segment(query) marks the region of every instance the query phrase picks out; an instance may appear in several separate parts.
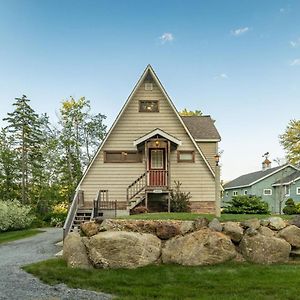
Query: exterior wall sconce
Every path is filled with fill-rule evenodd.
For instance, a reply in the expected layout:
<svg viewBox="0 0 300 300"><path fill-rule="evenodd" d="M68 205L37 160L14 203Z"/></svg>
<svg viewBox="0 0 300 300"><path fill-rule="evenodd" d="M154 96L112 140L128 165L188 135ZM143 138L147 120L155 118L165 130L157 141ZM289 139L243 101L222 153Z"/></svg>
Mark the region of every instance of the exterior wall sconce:
<svg viewBox="0 0 300 300"><path fill-rule="evenodd" d="M214 156L215 160L216 166L219 166L220 156L221 155L217 154Z"/></svg>
<svg viewBox="0 0 300 300"><path fill-rule="evenodd" d="M155 146L158 147L160 146L160 143L158 139L155 141Z"/></svg>

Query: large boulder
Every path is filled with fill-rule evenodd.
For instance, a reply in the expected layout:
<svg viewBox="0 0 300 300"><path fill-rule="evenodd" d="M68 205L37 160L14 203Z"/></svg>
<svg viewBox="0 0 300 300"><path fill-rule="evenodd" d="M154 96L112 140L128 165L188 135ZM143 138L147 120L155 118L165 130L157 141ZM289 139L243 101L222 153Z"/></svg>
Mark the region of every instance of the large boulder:
<svg viewBox="0 0 300 300"><path fill-rule="evenodd" d="M201 229L201 230L190 233L184 236L178 236L167 241L164 248L162 250L162 259L163 263L173 263L192 266L203 265L211 265L221 263L233 259L236 255L236 251L234 245L228 237L222 233L209 229Z"/></svg>
<svg viewBox="0 0 300 300"><path fill-rule="evenodd" d="M80 237L79 233L75 233L73 232L68 234L64 241L63 246L63 257L66 261L68 266L74 268L84 268L86 269L91 267L88 258L85 245L84 244L81 237Z"/></svg>
<svg viewBox="0 0 300 300"><path fill-rule="evenodd" d="M258 229L260 226L260 220L256 219L258 218L254 218L252 219L246 220L240 223L242 227L247 228L245 229L250 228L255 230Z"/></svg>
<svg viewBox="0 0 300 300"><path fill-rule="evenodd" d="M278 232L278 236L284 239L290 244L294 247L300 248L300 228L294 225L289 225L291 226L288 226Z"/></svg>
<svg viewBox="0 0 300 300"><path fill-rule="evenodd" d="M81 223L80 225L81 231L84 232L82 233L88 237L92 236L98 233L99 231L98 225L94 222L83 222L85 223Z"/></svg>
<svg viewBox="0 0 300 300"><path fill-rule="evenodd" d="M290 226L291 225L294 225L300 228L300 215L295 215L297 216L294 216L292 220L289 221Z"/></svg>
<svg viewBox="0 0 300 300"><path fill-rule="evenodd" d="M208 227L213 230L220 232L221 232L223 228L222 225L217 218L215 218L209 223Z"/></svg>
<svg viewBox="0 0 300 300"><path fill-rule="evenodd" d="M266 236L261 234L257 234L252 236L246 234L243 238L240 243L240 249L245 259L251 262L263 264L280 263L284 263L288 261L291 248L290 244L284 240L279 238Z"/></svg>
<svg viewBox="0 0 300 300"><path fill-rule="evenodd" d="M203 228L207 228L209 224L209 220L205 217L201 217L203 218L198 218L194 220L194 226L195 230L198 230Z"/></svg>
<svg viewBox="0 0 300 300"><path fill-rule="evenodd" d="M274 231L273 231L269 228L265 226L261 226L258 230L259 233L265 236L269 236L270 237L274 236Z"/></svg>
<svg viewBox="0 0 300 300"><path fill-rule="evenodd" d="M240 223L234 222L226 222L223 226L223 232L230 237L232 241L237 242L239 242L243 236L243 230L239 224Z"/></svg>
<svg viewBox="0 0 300 300"><path fill-rule="evenodd" d="M84 241L87 248L89 258L95 268L134 268L144 266L155 263L157 262L161 254L161 241L155 236L151 234L120 231L108 231L104 232L101 232Z"/></svg>
<svg viewBox="0 0 300 300"><path fill-rule="evenodd" d="M161 223L163 224L158 224L156 228L156 236L163 240L166 240L176 236L180 234L180 231L179 226L173 225L175 224Z"/></svg>
<svg viewBox="0 0 300 300"><path fill-rule="evenodd" d="M269 220L269 225L268 225L271 229L276 230L280 230L286 227L286 223L285 222L282 218L278 217L271 217L267 220Z"/></svg>

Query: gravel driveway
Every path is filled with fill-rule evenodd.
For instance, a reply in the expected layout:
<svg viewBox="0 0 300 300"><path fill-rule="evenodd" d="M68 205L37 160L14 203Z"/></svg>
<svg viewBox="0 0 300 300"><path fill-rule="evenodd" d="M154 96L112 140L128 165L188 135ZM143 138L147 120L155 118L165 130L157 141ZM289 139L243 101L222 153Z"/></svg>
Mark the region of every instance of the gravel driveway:
<svg viewBox="0 0 300 300"><path fill-rule="evenodd" d="M83 299L96 300L112 299L110 295L77 289L72 289L63 284L52 286L43 283L39 280L31 275L20 269L21 266L54 257L54 256L61 248L54 244L62 239L62 229L52 228L47 229L42 229L46 232L28 238L0 245L0 299L23 300L50 300L69 299L76 300Z"/></svg>

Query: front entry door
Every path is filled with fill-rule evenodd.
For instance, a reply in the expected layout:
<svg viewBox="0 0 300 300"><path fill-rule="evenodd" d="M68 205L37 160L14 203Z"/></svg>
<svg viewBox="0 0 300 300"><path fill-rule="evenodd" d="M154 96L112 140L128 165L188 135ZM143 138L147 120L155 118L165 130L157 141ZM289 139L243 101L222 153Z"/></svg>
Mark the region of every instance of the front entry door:
<svg viewBox="0 0 300 300"><path fill-rule="evenodd" d="M159 149L149 149L149 185L152 186L166 186L166 165L165 160L166 162L165 154L166 156L165 149L161 148L162 149L158 148Z"/></svg>

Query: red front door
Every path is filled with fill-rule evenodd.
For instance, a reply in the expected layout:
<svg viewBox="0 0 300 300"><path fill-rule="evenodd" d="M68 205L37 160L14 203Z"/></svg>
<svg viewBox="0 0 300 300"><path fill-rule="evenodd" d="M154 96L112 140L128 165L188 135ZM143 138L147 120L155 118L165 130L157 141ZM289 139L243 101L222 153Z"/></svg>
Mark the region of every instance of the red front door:
<svg viewBox="0 0 300 300"><path fill-rule="evenodd" d="M166 156L165 149L163 148L159 148L157 149L149 149L149 179L149 185L152 186L166 186L166 159L165 154Z"/></svg>

